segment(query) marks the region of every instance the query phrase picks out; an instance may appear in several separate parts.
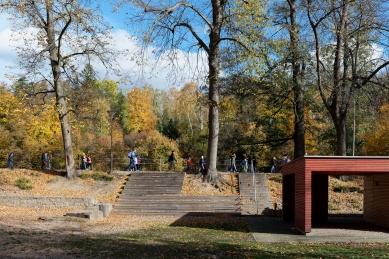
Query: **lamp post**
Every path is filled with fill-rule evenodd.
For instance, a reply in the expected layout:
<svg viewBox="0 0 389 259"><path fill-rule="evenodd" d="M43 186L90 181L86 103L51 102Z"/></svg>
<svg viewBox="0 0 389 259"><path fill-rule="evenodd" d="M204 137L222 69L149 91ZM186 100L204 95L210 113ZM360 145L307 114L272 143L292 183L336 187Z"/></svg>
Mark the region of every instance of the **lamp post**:
<svg viewBox="0 0 389 259"><path fill-rule="evenodd" d="M113 170L113 157L112 142L112 134L113 136L112 132L112 128L113 118L116 112L117 111L111 110L107 111L108 115L109 113L110 119L110 174L112 174Z"/></svg>

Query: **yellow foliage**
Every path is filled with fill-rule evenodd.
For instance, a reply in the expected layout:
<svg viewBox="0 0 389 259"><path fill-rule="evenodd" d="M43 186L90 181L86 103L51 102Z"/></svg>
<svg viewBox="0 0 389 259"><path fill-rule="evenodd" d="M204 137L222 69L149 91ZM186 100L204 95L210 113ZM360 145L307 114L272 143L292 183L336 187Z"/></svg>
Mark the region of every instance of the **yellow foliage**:
<svg viewBox="0 0 389 259"><path fill-rule="evenodd" d="M389 104L387 103L380 108L380 113L377 121L376 130L372 132L365 134L366 143L364 149L366 155L385 156L389 156Z"/></svg>
<svg viewBox="0 0 389 259"><path fill-rule="evenodd" d="M130 108L130 116L129 131L142 132L148 132L155 129L156 125L157 119L153 112L153 106L151 101L152 95L151 89L135 88L128 92L128 97Z"/></svg>

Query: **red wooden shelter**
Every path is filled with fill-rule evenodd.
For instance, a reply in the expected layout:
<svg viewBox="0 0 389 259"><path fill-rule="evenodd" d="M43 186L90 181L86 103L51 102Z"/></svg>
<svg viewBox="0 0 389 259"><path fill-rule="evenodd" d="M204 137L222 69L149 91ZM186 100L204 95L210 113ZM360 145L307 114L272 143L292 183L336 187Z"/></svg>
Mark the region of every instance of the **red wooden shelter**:
<svg viewBox="0 0 389 259"><path fill-rule="evenodd" d="M284 165L282 169L283 179L282 197L283 217L284 220L293 220L297 229L304 233L311 232L312 225L312 221L326 221L328 218L328 175L364 175L364 221L389 228L389 157L357 157L335 156L305 156Z"/></svg>

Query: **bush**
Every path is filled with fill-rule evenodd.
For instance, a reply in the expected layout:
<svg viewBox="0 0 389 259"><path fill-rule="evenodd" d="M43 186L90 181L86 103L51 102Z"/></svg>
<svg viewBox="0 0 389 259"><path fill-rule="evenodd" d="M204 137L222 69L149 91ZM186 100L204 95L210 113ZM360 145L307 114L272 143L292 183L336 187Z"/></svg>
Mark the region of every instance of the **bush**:
<svg viewBox="0 0 389 259"><path fill-rule="evenodd" d="M357 186L351 186L339 184L337 184L333 187L333 191L336 192L348 193L352 192L363 193L363 189L361 187Z"/></svg>
<svg viewBox="0 0 389 259"><path fill-rule="evenodd" d="M331 203L328 203L328 210L333 211L338 211L341 209L337 207Z"/></svg>
<svg viewBox="0 0 389 259"><path fill-rule="evenodd" d="M115 178L113 176L109 176L109 175L95 173L91 174L82 173L79 177L82 179L92 178L93 179L97 181L111 181Z"/></svg>
<svg viewBox="0 0 389 259"><path fill-rule="evenodd" d="M279 183L282 183L282 175L278 175L271 177L269 180Z"/></svg>
<svg viewBox="0 0 389 259"><path fill-rule="evenodd" d="M15 183L15 185L19 188L23 190L30 190L34 188L30 183L30 180L26 178L19 178Z"/></svg>

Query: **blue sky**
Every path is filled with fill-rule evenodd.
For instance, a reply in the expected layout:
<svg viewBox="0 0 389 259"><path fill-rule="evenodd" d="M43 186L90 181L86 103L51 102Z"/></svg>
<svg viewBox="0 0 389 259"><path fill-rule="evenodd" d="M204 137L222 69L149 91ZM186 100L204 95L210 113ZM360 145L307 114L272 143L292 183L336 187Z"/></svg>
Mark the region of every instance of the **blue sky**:
<svg viewBox="0 0 389 259"><path fill-rule="evenodd" d="M195 62L196 58L195 54L189 56L189 60L185 57L185 53L179 53L180 60L178 64L182 63L182 70L180 66L180 74L171 74L169 68L169 61L162 59L158 61L158 69L151 73L153 67L156 59L152 60L152 46L148 51L149 63L141 68L132 61L124 59L118 60L119 64L126 71L130 73L130 79L109 74L107 78L117 81L128 80L119 84L122 90L127 90L137 86L142 86L148 83L155 88L162 89L167 89L172 87L181 88L184 84L192 81L196 78L205 76L203 74L199 76L188 68L188 63ZM119 50L125 48L129 48L134 51L139 48L134 41L130 40L133 37L132 32L137 28L127 27L126 17L124 13L128 10L123 10L119 14L111 12L112 7L105 2L102 7L104 14L104 19L114 27L112 35L116 43L114 48ZM19 71L16 69L10 69L9 66L15 66L17 55L13 47L14 42L11 39L10 24L5 15L0 15L0 36L2 40L0 42L0 80L10 85L13 82L6 78L5 74L11 74ZM101 65L91 63L100 79L105 79L107 76ZM204 71L204 66L200 69Z"/></svg>

